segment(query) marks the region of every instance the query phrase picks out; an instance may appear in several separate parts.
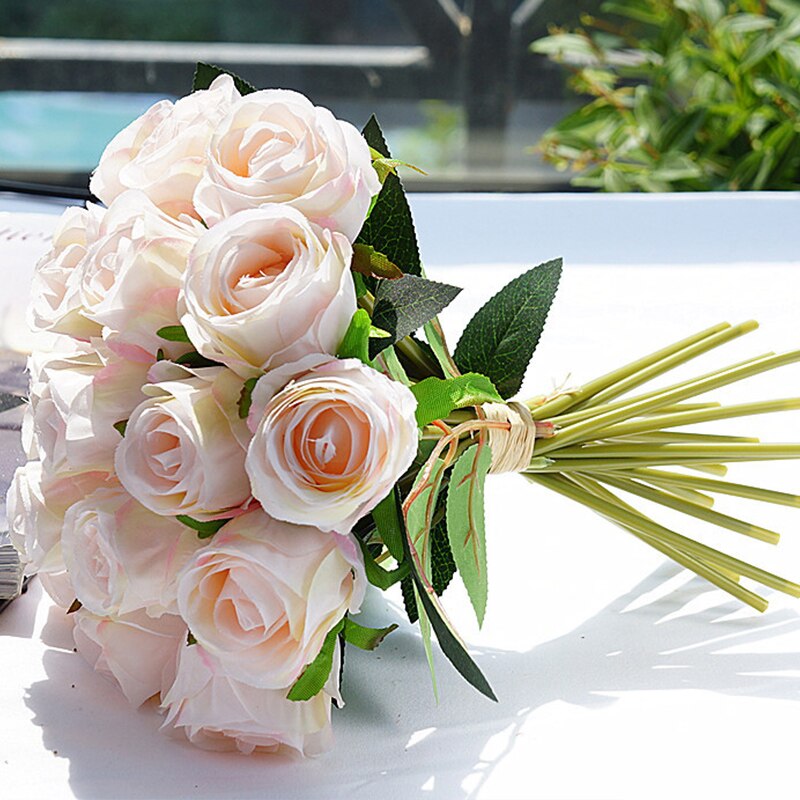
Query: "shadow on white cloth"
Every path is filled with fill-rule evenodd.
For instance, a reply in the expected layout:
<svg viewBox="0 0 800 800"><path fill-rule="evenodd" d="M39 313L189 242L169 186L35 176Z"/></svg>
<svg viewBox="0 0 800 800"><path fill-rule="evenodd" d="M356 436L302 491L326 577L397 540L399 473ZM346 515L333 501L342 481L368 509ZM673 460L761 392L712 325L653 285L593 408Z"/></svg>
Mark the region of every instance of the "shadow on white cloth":
<svg viewBox="0 0 800 800"><path fill-rule="evenodd" d="M475 655L501 700L496 705L480 697L438 658L441 705L434 706L426 664L416 632L406 623L374 654L348 650L344 690L347 708L334 714L336 747L324 757L306 762L288 755L253 757L205 752L158 734L161 719L151 705L132 712L121 695L73 654L69 624L60 610L54 608L42 636L49 648L43 661L48 679L29 686L26 701L43 733L44 746L70 762L70 788L77 798L279 797L303 798L335 796L359 798L473 797L510 750L531 713L557 700L592 710L616 702L614 695L632 692L698 689L731 695L798 700L797 680L787 676L796 666L796 654L756 652L759 642L800 629L800 617L791 611L775 610L756 620L731 616L740 606L732 600L698 612L680 613L711 590L701 579L691 580L664 596L648 601L644 598L677 574L677 567L665 565L575 629L525 653L483 649ZM734 647L754 652L719 652Z"/></svg>

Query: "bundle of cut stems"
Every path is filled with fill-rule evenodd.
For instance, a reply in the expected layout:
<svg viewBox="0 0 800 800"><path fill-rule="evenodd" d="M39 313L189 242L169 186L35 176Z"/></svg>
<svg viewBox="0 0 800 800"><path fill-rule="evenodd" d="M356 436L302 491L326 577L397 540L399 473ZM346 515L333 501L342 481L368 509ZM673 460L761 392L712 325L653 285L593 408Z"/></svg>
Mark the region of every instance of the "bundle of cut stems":
<svg viewBox="0 0 800 800"><path fill-rule="evenodd" d="M800 350L780 355L770 353L659 389L631 396L632 390L701 354L757 328L755 321L733 326L724 322L548 400L537 399L527 402L534 419L553 435L538 440L530 467L523 473L527 478L588 507L651 546L752 607L764 611L768 600L739 583L740 577L799 598L800 586L663 526L623 500L616 492L621 491L767 543L778 543L779 533L712 510L714 493L800 508L800 496L721 480L731 462L800 458L800 444L767 444L753 438L684 432L674 427L800 408L800 397L724 406L713 402L685 402L716 389L800 360ZM684 468L703 474L678 471Z"/></svg>

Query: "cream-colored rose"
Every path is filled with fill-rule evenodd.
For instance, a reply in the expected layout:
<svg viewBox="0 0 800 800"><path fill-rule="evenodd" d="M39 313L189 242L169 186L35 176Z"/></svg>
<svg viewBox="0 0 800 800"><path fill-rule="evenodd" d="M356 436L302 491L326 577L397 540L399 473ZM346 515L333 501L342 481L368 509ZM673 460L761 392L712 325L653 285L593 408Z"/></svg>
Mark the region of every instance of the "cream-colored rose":
<svg viewBox="0 0 800 800"><path fill-rule="evenodd" d="M343 233L350 241L354 241L364 222L373 196L380 191L380 183L372 166L370 151L364 139L352 125L335 118L328 109L315 106L303 95L289 90L266 90L249 94L238 101L217 128L210 142L207 165L195 192L194 203L201 216L210 227L240 210L258 207L266 203L283 203L293 206L318 225Z"/></svg>
<svg viewBox="0 0 800 800"><path fill-rule="evenodd" d="M62 572L65 568L61 545L61 535L65 514L70 506L107 482L110 476L102 472L88 472L66 477L51 476L43 471L41 462L30 461L15 471L8 493L6 508L11 539L25 566L26 574Z"/></svg>
<svg viewBox="0 0 800 800"><path fill-rule="evenodd" d="M415 416L416 400L408 388L353 359L342 360L316 354L266 374L259 380L252 394L252 405L248 423L255 434L249 446L246 465L254 496L271 516L290 522L313 525L327 531L346 532L382 499L413 462L419 441Z"/></svg>
<svg viewBox="0 0 800 800"><path fill-rule="evenodd" d="M140 191L129 191L118 196L106 212L98 236L72 275L73 290L79 298L80 316L97 326L110 346L126 358L152 363L158 350L162 348L168 357L182 354L187 349L182 344L177 347L156 335L160 328L179 323L177 306L180 287L190 251L204 229L200 224L188 218L174 219L168 216Z"/></svg>
<svg viewBox="0 0 800 800"><path fill-rule="evenodd" d="M177 607L198 642L222 662L229 678L264 689L288 689L303 670L318 654L327 634L346 613L359 610L366 584L360 550L352 537L326 534L312 527L293 526L270 518L258 508L232 520L185 566L179 579Z"/></svg>
<svg viewBox="0 0 800 800"><path fill-rule="evenodd" d="M312 225L297 211L286 206L272 205L236 214L205 233L192 251L182 290L186 312L182 320L192 342L205 357L224 363L245 378L314 352L335 352L357 307L350 269L352 251L349 242L341 235Z"/></svg>
<svg viewBox="0 0 800 800"><path fill-rule="evenodd" d="M107 146L91 179L90 188L94 195L109 206L125 189L139 189L168 214L177 217L182 214L196 215L192 202L192 197L206 160L206 151L215 128L240 96L230 76L224 75L214 80L208 90L197 91L173 103L165 100L157 103L114 137Z"/></svg>
<svg viewBox="0 0 800 800"><path fill-rule="evenodd" d="M244 424L238 417L237 402L243 384L232 373L220 367L197 369L193 376L178 380L168 380L146 386L144 391L150 396L135 409L128 420L125 436L116 451L116 472L124 487L143 505L158 514L195 516L219 512L242 506L251 498L249 482L244 467L245 452L243 440L247 432Z"/></svg>
<svg viewBox="0 0 800 800"><path fill-rule="evenodd" d="M69 207L64 211L52 237L51 247L36 265L31 286L31 302L28 308L28 322L36 330L62 333L84 339L99 334L98 324L80 315L81 305L73 274L86 255L87 249L99 238L104 209L94 204L88 204L86 208Z"/></svg>
<svg viewBox="0 0 800 800"><path fill-rule="evenodd" d="M337 643L332 671L324 689L308 701L293 702L286 699L286 690L257 688L232 678L218 659L198 644L181 648L174 682L162 694L162 708L167 712L162 730L182 732L192 744L211 750L238 750L246 755L255 752L275 752L286 747L306 756L315 756L329 749L332 743L330 719L332 697L341 705L337 684L340 664L340 653Z"/></svg>
<svg viewBox="0 0 800 800"><path fill-rule="evenodd" d="M51 357L44 353L36 353L29 361L31 376L31 414L24 424L26 439L32 436L35 443L30 449L39 454L48 473L63 475L86 471L112 471L114 463L114 454L121 437L113 425L125 420L144 397L141 390L147 374L147 365L118 358L97 343L98 350L93 350L88 345L77 347L72 352Z"/></svg>
<svg viewBox="0 0 800 800"><path fill-rule="evenodd" d="M153 696L159 693L166 680L174 671L174 664L179 648L186 643L187 628L179 616L167 614L155 619L141 611L114 618L97 616L83 608L75 612L73 635L76 647L85 660L99 673L117 685L131 704L137 707Z"/></svg>
<svg viewBox="0 0 800 800"><path fill-rule="evenodd" d="M101 616L127 614L143 608L151 617L176 612L177 573L202 544L195 532L173 518L157 515L140 505L121 487L100 489L70 507L65 516L62 537L63 556L78 600L90 611Z"/></svg>

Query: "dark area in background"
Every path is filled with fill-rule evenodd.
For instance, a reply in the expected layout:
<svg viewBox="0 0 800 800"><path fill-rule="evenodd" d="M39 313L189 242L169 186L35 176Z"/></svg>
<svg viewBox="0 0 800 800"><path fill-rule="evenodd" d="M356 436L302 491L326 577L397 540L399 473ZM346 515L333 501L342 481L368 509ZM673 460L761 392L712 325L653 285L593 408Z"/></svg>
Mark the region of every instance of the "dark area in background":
<svg viewBox="0 0 800 800"><path fill-rule="evenodd" d="M467 173L456 179L457 188L547 189L566 188L565 180L554 171L524 180L502 167L508 156L506 140L512 114L524 103L544 102L551 117L557 104L565 102L564 74L557 65L528 51L529 42L546 33L549 24L576 23L581 12L597 9L600 0L544 0L541 4L524 0L417 0L227 0L84 0L77 2L32 2L28 0L0 0L0 37L187 42L224 42L290 45L426 47L429 55L401 67L378 62L359 66L304 63L269 63L225 62L225 67L244 74L254 85L293 88L335 109L355 103L377 108L382 116L402 113L408 102L442 102L458 107L466 138L460 158ZM186 92L193 65L156 58L148 60L0 58L0 89L97 92L149 92L180 96ZM77 186L84 176L51 176L51 182ZM446 181L426 181L420 188L455 188ZM38 179L35 175L17 175L21 179ZM531 135L526 144L533 145L537 136Z"/></svg>

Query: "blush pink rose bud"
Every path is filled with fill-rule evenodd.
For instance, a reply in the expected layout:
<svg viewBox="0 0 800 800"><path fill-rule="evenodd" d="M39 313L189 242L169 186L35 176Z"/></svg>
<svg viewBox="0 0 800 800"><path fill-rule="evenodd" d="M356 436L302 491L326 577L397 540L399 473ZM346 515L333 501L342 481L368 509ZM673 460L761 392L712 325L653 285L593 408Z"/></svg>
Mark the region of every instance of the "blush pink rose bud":
<svg viewBox="0 0 800 800"><path fill-rule="evenodd" d="M162 693L162 708L167 712L162 730L182 732L192 744L208 750L237 750L245 754L256 752L275 752L282 749L294 750L305 756L317 756L332 746L332 734L330 721L332 697L341 705L337 684L341 658L337 643L331 675L323 690L308 701L293 702L286 698L286 690L257 688L231 678L221 662L198 644L181 648L179 652L176 677L170 687Z"/></svg>
<svg viewBox="0 0 800 800"><path fill-rule="evenodd" d="M292 523L313 525L325 531L348 532L357 521L383 499L411 464L417 451L418 431L415 417L416 401L410 389L354 359L341 360L319 354L263 375L253 391L249 423L254 434L248 450L246 466L254 495L270 515Z"/></svg>
<svg viewBox="0 0 800 800"><path fill-rule="evenodd" d="M90 181L91 192L108 206L127 189L139 189L170 216L177 217L183 214L197 216L191 200L206 161L206 152L214 130L240 96L230 76L221 75L207 89L195 92L173 103L165 100L157 103L114 137L107 146Z"/></svg>
<svg viewBox="0 0 800 800"><path fill-rule="evenodd" d="M350 273L352 250L347 238L309 223L298 211L286 206L274 205L236 214L207 231L195 245L184 280L183 295L186 312L181 320L192 342L205 357L224 363L243 377L249 377L314 352L335 352L356 309L355 291Z"/></svg>
<svg viewBox="0 0 800 800"><path fill-rule="evenodd" d="M195 516L233 509L245 504L251 497L249 483L244 468L245 450L241 440L244 427L236 412L235 399L241 391L241 384L233 374L221 367L197 369L192 377L147 385L143 390L151 396L135 409L128 420L125 436L116 450L115 466L120 482L143 506L158 514Z"/></svg>
<svg viewBox="0 0 800 800"><path fill-rule="evenodd" d="M90 611L101 616L126 614L142 609L152 616L177 612L177 576L181 568L202 545L195 532L173 518L157 515L139 505L122 487L99 489L71 507L66 514L63 527L62 544L65 561L77 599Z"/></svg>
<svg viewBox="0 0 800 800"><path fill-rule="evenodd" d="M85 609L79 609L73 616L75 623L73 638L78 651L95 670L120 688L129 703L136 707L160 692L167 676L174 672L174 662L180 647L185 644L187 633L186 626L178 616L166 614L156 619L150 617L142 611L114 618L96 616Z"/></svg>
<svg viewBox="0 0 800 800"><path fill-rule="evenodd" d="M328 535L314 528L294 526L272 519L258 508L236 518L224 526L204 548L196 552L179 577L178 602L180 613L198 642L222 663L229 678L263 689L283 689L285 693L306 666L318 655L327 634L346 613L359 610L366 586L362 556L352 536Z"/></svg>
<svg viewBox="0 0 800 800"><path fill-rule="evenodd" d="M328 109L315 106L302 94L286 90L264 90L247 95L237 102L217 128L210 142L206 167L195 192L194 203L203 220L211 227L236 212L270 203L284 203L295 208L316 224L343 233L352 243L360 231L370 206L371 198L380 191L380 182L372 166L369 148L359 132L349 123L336 119Z"/></svg>

